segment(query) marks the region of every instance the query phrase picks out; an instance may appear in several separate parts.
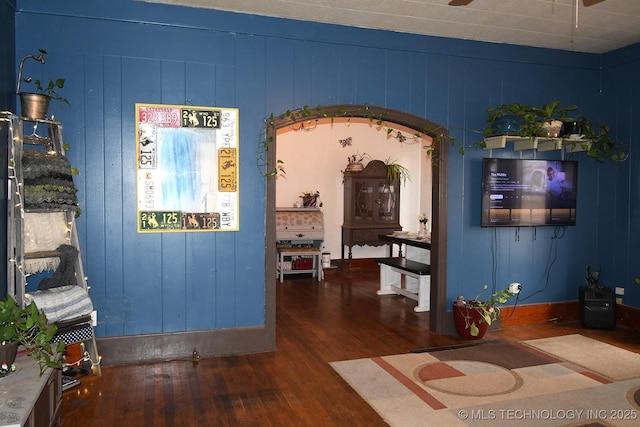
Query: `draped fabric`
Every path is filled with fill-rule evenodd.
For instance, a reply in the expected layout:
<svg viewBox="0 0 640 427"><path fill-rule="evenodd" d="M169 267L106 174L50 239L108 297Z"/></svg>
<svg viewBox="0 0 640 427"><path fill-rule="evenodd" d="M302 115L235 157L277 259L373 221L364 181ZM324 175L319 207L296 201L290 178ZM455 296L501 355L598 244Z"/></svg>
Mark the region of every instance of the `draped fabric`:
<svg viewBox="0 0 640 427"><path fill-rule="evenodd" d="M73 183L71 166L69 161L65 156L57 155L52 155L47 152L39 150L24 150L22 160L24 188L24 208L29 209L76 209L78 205L76 194L77 190Z"/></svg>
<svg viewBox="0 0 640 427"><path fill-rule="evenodd" d="M24 218L24 231L23 240L25 253L43 252L54 251L61 245L69 243L68 236L68 227L64 211L46 213L26 212ZM26 274L32 274L47 271L54 270L59 266L60 258L56 257L41 257L26 259L24 261L24 269Z"/></svg>

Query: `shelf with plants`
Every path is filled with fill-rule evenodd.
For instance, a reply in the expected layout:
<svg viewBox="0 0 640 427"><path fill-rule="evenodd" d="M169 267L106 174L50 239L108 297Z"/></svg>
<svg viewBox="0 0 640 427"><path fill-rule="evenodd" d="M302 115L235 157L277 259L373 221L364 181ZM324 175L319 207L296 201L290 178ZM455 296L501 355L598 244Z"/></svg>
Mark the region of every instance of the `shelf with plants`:
<svg viewBox="0 0 640 427"><path fill-rule="evenodd" d="M600 123L599 127L594 127L583 115L569 117L568 113L579 109L574 105L562 107L558 99L539 108L516 103L506 104L488 108L488 113L485 126L482 132L484 137L480 145L486 149L497 149L506 148L507 142L512 142L514 151L531 150L544 151L563 150L568 153L583 152L600 162L610 160L616 163L623 162L628 156L624 146L610 136L610 127L605 123Z"/></svg>

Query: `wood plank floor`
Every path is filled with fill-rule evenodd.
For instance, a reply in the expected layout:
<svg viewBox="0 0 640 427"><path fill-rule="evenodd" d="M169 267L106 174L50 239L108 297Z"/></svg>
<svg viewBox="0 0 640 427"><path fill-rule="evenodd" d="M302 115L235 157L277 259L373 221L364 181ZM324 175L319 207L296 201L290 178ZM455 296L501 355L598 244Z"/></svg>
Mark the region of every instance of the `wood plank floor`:
<svg viewBox="0 0 640 427"><path fill-rule="evenodd" d="M352 277L330 271L320 285L311 278L296 276L277 284L277 350L271 353L202 359L195 364L190 360L102 368L102 377L90 375L81 378L81 385L63 392L63 427L114 426L167 426L385 426L385 422L333 371L328 362L401 353L413 350L459 343L460 338L433 335L428 330L428 313L413 313L415 302L400 296L377 297L378 273L375 269L354 270ZM580 333L640 353L640 335L631 329L619 327L614 331L584 330L576 322L506 328L489 332L485 339L504 339L516 341L575 333Z"/></svg>

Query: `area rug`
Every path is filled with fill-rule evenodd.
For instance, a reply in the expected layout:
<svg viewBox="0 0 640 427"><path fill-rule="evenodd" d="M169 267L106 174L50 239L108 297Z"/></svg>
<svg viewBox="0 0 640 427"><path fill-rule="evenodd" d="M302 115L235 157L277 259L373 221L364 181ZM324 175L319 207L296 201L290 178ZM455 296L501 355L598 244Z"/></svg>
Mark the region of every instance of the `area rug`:
<svg viewBox="0 0 640 427"><path fill-rule="evenodd" d="M578 334L564 336L560 339L552 338L530 340L523 342L527 345L547 353L584 367L614 380L619 380L636 377L640 377L640 355Z"/></svg>
<svg viewBox="0 0 640 427"><path fill-rule="evenodd" d="M529 342L515 344L497 341L468 347L336 362L330 363L336 372L372 406L388 424L400 427L413 426L633 426L640 424L640 375L635 374L638 362L632 357L634 353L598 342L596 349L619 358L610 362L619 364L615 377L609 372L602 372L566 359L556 350L537 350ZM568 342L568 337L556 337L549 341ZM603 357L591 355L602 363L608 362Z"/></svg>

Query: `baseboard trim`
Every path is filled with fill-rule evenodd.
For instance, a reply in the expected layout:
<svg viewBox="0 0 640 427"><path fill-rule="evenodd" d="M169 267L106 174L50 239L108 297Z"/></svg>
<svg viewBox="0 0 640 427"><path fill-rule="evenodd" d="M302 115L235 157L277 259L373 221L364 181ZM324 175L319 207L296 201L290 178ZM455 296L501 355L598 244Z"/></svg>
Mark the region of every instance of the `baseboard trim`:
<svg viewBox="0 0 640 427"><path fill-rule="evenodd" d="M562 321L579 321L579 305L578 301L563 301L565 302L533 304L501 307L501 315L499 320L491 325L490 329L494 329L503 327L522 326L528 325ZM453 312L449 309L447 320L447 334L452 335L457 335L454 324L453 316Z"/></svg>
<svg viewBox="0 0 640 427"><path fill-rule="evenodd" d="M169 360L192 359L194 348L201 357L223 356L275 351L275 344L266 338L265 327L248 327L227 329L128 336L101 338L97 339L98 350L102 358L101 366L107 366ZM508 327L564 321L579 321L579 301L566 301L565 302L534 304L503 307L501 315L502 319L495 327ZM617 324L640 330L640 309L619 304L616 307ZM451 336L456 334L453 324L453 314L449 310L446 330Z"/></svg>
<svg viewBox="0 0 640 427"><path fill-rule="evenodd" d="M618 325L624 325L636 331L640 331L640 309L638 308L625 305L621 304L616 304L616 320Z"/></svg>
<svg viewBox="0 0 640 427"><path fill-rule="evenodd" d="M578 300L574 301L567 301L551 303L530 304L524 305L502 307L501 312L501 319L500 323L502 327L519 326L552 322L571 321L576 321L580 319L580 312Z"/></svg>
<svg viewBox="0 0 640 427"><path fill-rule="evenodd" d="M213 330L154 334L116 337L97 338L97 344L102 366L118 365L157 361L192 359L194 350L202 357L221 356L275 351L275 345L266 338L265 327L248 327Z"/></svg>

